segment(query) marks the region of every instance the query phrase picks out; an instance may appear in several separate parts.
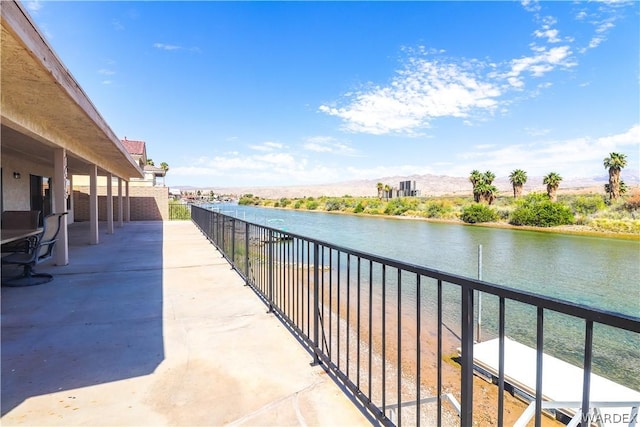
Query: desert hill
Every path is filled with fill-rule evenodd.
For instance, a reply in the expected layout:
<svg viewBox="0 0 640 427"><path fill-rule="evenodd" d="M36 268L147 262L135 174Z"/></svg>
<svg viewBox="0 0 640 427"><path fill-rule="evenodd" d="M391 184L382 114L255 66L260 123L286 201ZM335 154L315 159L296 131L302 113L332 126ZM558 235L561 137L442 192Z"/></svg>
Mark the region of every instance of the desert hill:
<svg viewBox="0 0 640 427"><path fill-rule="evenodd" d="M400 181L412 180L416 182L416 188L421 191L421 196L464 196L472 194L472 187L467 177L456 177L426 174L427 175L393 176L378 179L346 181L328 184L312 185L286 186L220 187L195 188L191 187L178 187L185 191L201 190L207 192L212 191L217 194L231 194L235 195L252 194L260 197L274 199L286 197L292 198L328 196L340 197L345 195L358 196L377 196L377 182L394 187L399 187ZM562 181L559 188L559 193L567 192L576 193L604 193L604 184L608 182L608 175L599 177L579 178L570 178ZM546 186L542 184L543 176L538 177L530 177L524 187L525 194L533 191L546 192ZM512 193L512 187L507 177L500 177L495 179L494 184L502 194L507 195ZM638 179L631 179L624 177L630 187L638 187Z"/></svg>

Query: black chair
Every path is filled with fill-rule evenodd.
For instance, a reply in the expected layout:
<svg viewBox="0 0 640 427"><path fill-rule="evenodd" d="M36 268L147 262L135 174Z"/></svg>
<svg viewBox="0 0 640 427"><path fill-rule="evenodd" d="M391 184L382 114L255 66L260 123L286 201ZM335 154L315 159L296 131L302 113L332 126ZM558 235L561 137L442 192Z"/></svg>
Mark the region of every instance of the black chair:
<svg viewBox="0 0 640 427"><path fill-rule="evenodd" d="M45 273L35 273L34 266L52 257L57 238L63 218L67 213L60 214L52 214L45 217L43 223L43 231L33 239L28 251L23 253L18 252L2 257L2 264L18 265L23 267L23 273L17 276L3 281L2 286L29 286L47 283L53 279L52 275Z"/></svg>

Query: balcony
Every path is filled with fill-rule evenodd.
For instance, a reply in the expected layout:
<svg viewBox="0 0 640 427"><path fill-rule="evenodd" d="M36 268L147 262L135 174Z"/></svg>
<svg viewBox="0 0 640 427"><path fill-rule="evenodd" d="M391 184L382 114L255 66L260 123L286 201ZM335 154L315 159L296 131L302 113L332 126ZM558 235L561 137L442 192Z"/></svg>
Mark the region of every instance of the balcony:
<svg viewBox="0 0 640 427"><path fill-rule="evenodd" d="M598 399L599 380L591 372L595 326L631 337L629 351L633 353L640 329L639 318L604 312L384 258L246 222L197 207L191 207L192 221L126 223L113 234L106 234L107 224L100 224L101 245L89 245L88 222L69 225L70 265L40 267L56 276L49 284L24 288L2 288L2 425L433 425L513 425L524 413L538 425L560 425L553 417L570 423L588 416L595 423L614 411L626 425L636 425L640 394ZM557 316L572 318L584 332L577 345L583 352L583 362L574 378L575 397L553 401L548 398L549 375L557 371L544 352L546 322L552 329ZM516 302L533 310L535 341L527 371L534 385L528 389L514 386L510 342L503 331ZM496 346L492 351L497 361L495 372L480 364L481 349L474 343L475 291L495 299L499 307ZM452 299L461 311L451 314L442 299ZM452 357L448 347L454 336L460 357Z"/></svg>
<svg viewBox="0 0 640 427"><path fill-rule="evenodd" d="M300 345L290 330L266 309L253 291L190 221L126 223L113 234L105 234L106 224L100 223L100 245L88 245L88 222L69 225L70 264L65 266L43 265L38 269L52 273L55 280L45 285L21 288L2 288L2 419L2 425L359 425L370 423L366 410L320 366L309 367L313 355ZM13 273L7 268L3 268L3 276Z"/></svg>

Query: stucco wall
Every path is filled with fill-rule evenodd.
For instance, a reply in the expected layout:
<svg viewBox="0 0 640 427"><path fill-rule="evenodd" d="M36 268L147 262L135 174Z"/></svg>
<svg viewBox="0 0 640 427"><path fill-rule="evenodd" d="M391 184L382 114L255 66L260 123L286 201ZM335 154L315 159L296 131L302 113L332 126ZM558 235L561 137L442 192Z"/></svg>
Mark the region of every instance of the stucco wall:
<svg viewBox="0 0 640 427"><path fill-rule="evenodd" d="M29 210L31 205L30 196L30 175L52 177L54 172L52 167L46 167L23 158L18 159L4 153L2 153L2 210ZM20 180L13 177L14 171L20 174Z"/></svg>
<svg viewBox="0 0 640 427"><path fill-rule="evenodd" d="M130 217L131 221L164 220L168 220L168 187L129 187L130 204ZM76 186L74 182L74 207L75 221L89 221L89 187L81 186ZM98 211L99 221L106 221L107 217L106 186L97 186L98 194ZM114 220L118 221L119 201L117 194L117 187L114 186L112 193L113 195L113 207ZM125 192L123 184L123 202L125 201L124 192Z"/></svg>

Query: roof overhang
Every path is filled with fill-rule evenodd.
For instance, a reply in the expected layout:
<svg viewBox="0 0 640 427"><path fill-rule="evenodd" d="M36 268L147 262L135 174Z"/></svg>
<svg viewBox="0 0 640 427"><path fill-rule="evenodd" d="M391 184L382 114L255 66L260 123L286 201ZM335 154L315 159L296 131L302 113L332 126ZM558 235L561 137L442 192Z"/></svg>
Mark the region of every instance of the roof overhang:
<svg viewBox="0 0 640 427"><path fill-rule="evenodd" d="M69 174L87 174L91 165L97 165L100 174L110 173L126 180L143 177L144 173L97 110L86 94L49 45L22 6L15 1L3 2L1 8L1 106L1 133L2 151L47 165L51 165L54 150L60 148L66 149L68 159L67 164Z"/></svg>

